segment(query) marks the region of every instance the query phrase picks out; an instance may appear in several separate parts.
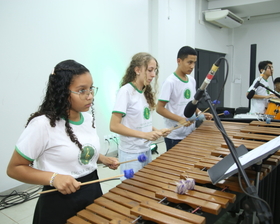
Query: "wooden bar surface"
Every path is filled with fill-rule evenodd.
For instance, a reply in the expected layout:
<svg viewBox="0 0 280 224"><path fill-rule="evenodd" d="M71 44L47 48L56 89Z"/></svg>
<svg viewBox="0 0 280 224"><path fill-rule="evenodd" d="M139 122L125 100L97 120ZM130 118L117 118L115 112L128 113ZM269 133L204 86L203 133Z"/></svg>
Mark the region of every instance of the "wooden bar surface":
<svg viewBox="0 0 280 224"><path fill-rule="evenodd" d="M192 133L171 149L159 156L136 173L133 178L124 181L99 198L92 204L67 221L67 224L79 224L96 223L125 224L130 223L138 217L158 223L182 223L205 224L207 220L203 217L186 211L183 211L159 202L163 200L175 203L185 203L194 209L198 208L207 213L218 215L222 209L227 209L229 203L235 203L236 197L235 192L242 192L236 176L232 176L220 181L216 184L214 189L208 187L211 181L208 175L207 170L220 161L225 156L229 154L229 150L222 135L215 125L213 121L204 121L203 124ZM250 123L228 122L222 122L226 132L236 147L242 144L249 150L253 149L276 137L280 134L280 123L267 124L264 122L254 121ZM182 195L176 193L177 185L180 179L193 178L196 183L194 190L190 190ZM271 165L275 165L279 164L280 158L280 150L268 159L265 165L263 164L260 177L262 178L269 174L272 170ZM254 184L255 172L248 168L246 171L251 184ZM222 191L225 189L230 190L229 192ZM247 187L243 181L243 187Z"/></svg>

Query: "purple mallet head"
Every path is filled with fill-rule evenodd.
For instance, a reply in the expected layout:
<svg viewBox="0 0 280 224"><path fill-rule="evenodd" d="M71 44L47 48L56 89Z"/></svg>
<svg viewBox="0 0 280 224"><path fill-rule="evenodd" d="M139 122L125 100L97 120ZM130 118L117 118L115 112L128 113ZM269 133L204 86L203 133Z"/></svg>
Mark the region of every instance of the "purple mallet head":
<svg viewBox="0 0 280 224"><path fill-rule="evenodd" d="M128 179L132 178L134 176L134 172L133 169L128 169L130 170L124 170L124 176Z"/></svg>
<svg viewBox="0 0 280 224"><path fill-rule="evenodd" d="M216 105L221 103L219 102L221 101L215 100L211 102L213 103L212 104Z"/></svg>
<svg viewBox="0 0 280 224"><path fill-rule="evenodd" d="M225 116L230 114L229 111L225 110L224 113Z"/></svg>
<svg viewBox="0 0 280 224"><path fill-rule="evenodd" d="M181 181L177 183L176 182L177 186L176 192L179 194L184 194L189 190L193 190L195 186L195 182L194 179L190 178L185 179L187 180L179 180Z"/></svg>
<svg viewBox="0 0 280 224"><path fill-rule="evenodd" d="M147 156L146 158L145 154L140 154L138 157L138 161L141 162L145 162L147 160Z"/></svg>

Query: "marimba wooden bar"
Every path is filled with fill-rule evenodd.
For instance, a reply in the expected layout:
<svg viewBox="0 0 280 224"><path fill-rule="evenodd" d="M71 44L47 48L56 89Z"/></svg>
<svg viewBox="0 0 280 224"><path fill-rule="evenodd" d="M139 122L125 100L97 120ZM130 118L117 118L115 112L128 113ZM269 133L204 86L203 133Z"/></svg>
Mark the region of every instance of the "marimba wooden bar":
<svg viewBox="0 0 280 224"><path fill-rule="evenodd" d="M213 121L206 121L191 134L171 149L158 157L135 174L133 178L124 181L115 187L81 211L67 221L68 224L105 223L119 224L136 223L140 220L145 222L145 220L156 223L172 223L176 224L185 223L199 224L212 223L212 220L218 220L221 215L237 204L244 195L240 187L236 176L232 176L222 180L214 186L211 181L206 171L214 165L224 157L230 153L220 132L215 126ZM225 129L228 135L232 140L236 147L243 143L247 149L252 150L262 144L274 138L280 134L280 124L273 125L258 121L249 123L222 122ZM260 179L266 179L275 168L279 164L280 156L280 152L277 152L263 163ZM195 190L190 190L182 195L176 193L176 187L178 180L192 177L196 182ZM250 179L251 185L255 183L256 172L247 167L246 172ZM280 207L274 201L272 211ZM279 187L279 177L276 181ZM243 187L246 187L243 182Z"/></svg>

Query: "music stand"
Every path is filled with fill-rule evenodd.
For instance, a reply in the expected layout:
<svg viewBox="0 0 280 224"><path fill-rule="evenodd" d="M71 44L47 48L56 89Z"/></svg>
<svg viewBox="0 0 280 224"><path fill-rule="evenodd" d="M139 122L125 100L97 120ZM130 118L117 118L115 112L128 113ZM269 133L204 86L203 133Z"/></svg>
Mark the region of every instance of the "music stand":
<svg viewBox="0 0 280 224"><path fill-rule="evenodd" d="M246 210L244 207L244 210L247 216L248 217L253 215L252 211L255 211L259 219L260 223L265 224L269 224L272 219L272 215L270 211L263 201L261 201L256 191L256 186L251 185L248 177L244 169L246 165L247 167L255 163L259 162L259 159L262 159L275 152L280 149L279 143L279 138L275 138L269 142L273 142L275 147L270 147L266 155L262 155L258 157L254 156L255 159L249 161L248 157L249 153L253 152L254 150L247 153L242 146L240 148L243 153L240 157L239 161L239 153L234 146L233 142L229 138L212 104L211 99L209 95L205 89L203 95L205 100L208 104L213 114L215 124L220 131L230 151L231 156L235 163L232 163L230 167L226 166L226 170L222 165L218 168L224 171L220 177L215 178L220 180L230 176L238 171L244 179L247 186L246 191L247 189L247 194L251 197L245 204ZM212 167L208 172L208 174L211 180L214 179L212 170L211 172ZM218 164L223 164L224 162L219 163L212 168L217 170ZM275 139L278 139L278 147L275 146ZM244 168L240 161L240 159L244 164ZM244 158L248 162L244 163ZM215 180L213 183L217 183ZM224 159L220 160L223 161Z"/></svg>
<svg viewBox="0 0 280 224"><path fill-rule="evenodd" d="M269 156L273 154L277 151L280 150L280 136L278 136L268 142L267 142L260 146L246 153L246 149L248 151L245 147L244 145L239 146L237 149L238 158L243 168L244 169L249 168L248 167L253 165L256 164ZM216 185L219 181L224 179L237 173L238 172L238 168L236 164L234 162L231 154L230 154L224 158L212 167L207 171L212 183Z"/></svg>

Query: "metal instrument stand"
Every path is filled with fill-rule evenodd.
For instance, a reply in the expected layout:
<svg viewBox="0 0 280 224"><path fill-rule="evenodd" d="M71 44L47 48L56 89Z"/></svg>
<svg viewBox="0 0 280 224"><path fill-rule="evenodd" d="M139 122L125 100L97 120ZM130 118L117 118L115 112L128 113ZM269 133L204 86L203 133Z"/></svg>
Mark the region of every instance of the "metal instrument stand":
<svg viewBox="0 0 280 224"><path fill-rule="evenodd" d="M232 157L235 163L238 168L238 170L242 177L243 177L247 187L246 190L247 194L251 197L243 203L244 207L245 217L244 224L256 224L253 222L251 222L253 216L253 212L256 212L256 216L257 216L260 224L271 224L272 220L272 215L265 204L260 200L256 190L256 187L252 185L251 184L247 175L239 160L237 152L234 145L233 144L229 139L217 113L212 104L211 99L209 95L205 89L203 95L203 96L205 100L208 104L213 114L215 124L221 132L226 143L230 151Z"/></svg>

